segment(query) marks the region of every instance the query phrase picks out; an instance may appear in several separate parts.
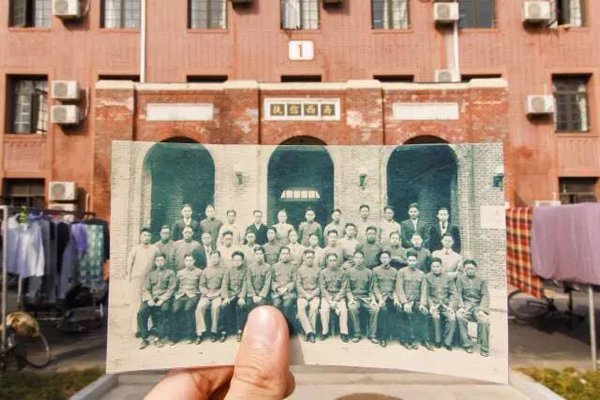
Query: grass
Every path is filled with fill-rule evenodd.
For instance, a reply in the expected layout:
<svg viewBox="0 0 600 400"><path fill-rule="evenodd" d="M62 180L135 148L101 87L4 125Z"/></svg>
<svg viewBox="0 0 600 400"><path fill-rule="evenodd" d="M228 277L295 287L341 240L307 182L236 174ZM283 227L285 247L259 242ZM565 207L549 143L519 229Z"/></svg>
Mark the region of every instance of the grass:
<svg viewBox="0 0 600 400"><path fill-rule="evenodd" d="M523 368L518 370L531 377L538 382L549 388L554 392L568 400L595 400L600 399L600 371L579 371L573 368L566 368L561 371L547 368Z"/></svg>
<svg viewBox="0 0 600 400"><path fill-rule="evenodd" d="M67 399L104 374L100 368L95 369L77 370L72 370L63 372L53 373L13 372L0 373L0 399L39 400L60 400Z"/></svg>

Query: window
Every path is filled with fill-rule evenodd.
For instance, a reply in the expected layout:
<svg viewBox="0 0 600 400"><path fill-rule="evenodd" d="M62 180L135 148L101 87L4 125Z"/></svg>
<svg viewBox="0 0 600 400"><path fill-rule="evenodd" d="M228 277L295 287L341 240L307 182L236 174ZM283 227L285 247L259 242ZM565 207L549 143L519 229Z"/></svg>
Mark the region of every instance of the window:
<svg viewBox="0 0 600 400"><path fill-rule="evenodd" d="M189 28L196 29L226 29L226 0L189 0Z"/></svg>
<svg viewBox="0 0 600 400"><path fill-rule="evenodd" d="M44 179L5 179L4 192L4 201L6 205L15 206L20 206L24 205L28 207L40 208L44 208L45 199L44 196Z"/></svg>
<svg viewBox="0 0 600 400"><path fill-rule="evenodd" d="M48 85L47 78L43 77L9 77L8 82L8 92L10 96L8 100L9 112L7 131L11 133L29 134L38 133L45 133L47 129L48 111Z"/></svg>
<svg viewBox="0 0 600 400"><path fill-rule="evenodd" d="M281 13L282 29L319 29L319 0L281 0Z"/></svg>
<svg viewBox="0 0 600 400"><path fill-rule="evenodd" d="M228 80L228 76L226 75L188 75L187 78L187 82L192 83L220 83L224 82Z"/></svg>
<svg viewBox="0 0 600 400"><path fill-rule="evenodd" d="M588 98L587 87L590 76L555 76L553 79L553 90L556 103L555 123L557 132L587 132L589 129L588 112Z"/></svg>
<svg viewBox="0 0 600 400"><path fill-rule="evenodd" d="M412 75L374 75L372 78L381 82L391 82L389 83L398 82L413 82L414 80L414 76Z"/></svg>
<svg viewBox="0 0 600 400"><path fill-rule="evenodd" d="M139 75L110 75L102 74L104 75L99 75L98 80L117 80L138 82L141 80L140 79Z"/></svg>
<svg viewBox="0 0 600 400"><path fill-rule="evenodd" d="M492 28L494 25L494 0L459 0L459 12L460 16L459 25L462 28Z"/></svg>
<svg viewBox="0 0 600 400"><path fill-rule="evenodd" d="M559 178L559 183L560 199L562 204L570 204L586 202L597 202L596 193L596 189L598 178Z"/></svg>
<svg viewBox="0 0 600 400"><path fill-rule="evenodd" d="M564 25L568 25L576 27L583 26L584 24L584 0L551 0L552 12L554 13L553 26Z"/></svg>
<svg viewBox="0 0 600 400"><path fill-rule="evenodd" d="M408 0L372 0L371 4L372 12L372 25L373 29L406 29L409 25L409 19Z"/></svg>
<svg viewBox="0 0 600 400"><path fill-rule="evenodd" d="M495 79L500 78L503 76L500 74L472 74L468 75L461 75L461 81L464 82L469 82L474 79Z"/></svg>
<svg viewBox="0 0 600 400"><path fill-rule="evenodd" d="M102 27L112 29L126 29L124 28L134 29L139 28L140 22L140 0L103 0L102 5Z"/></svg>
<svg viewBox="0 0 600 400"><path fill-rule="evenodd" d="M320 82L323 80L322 79L321 75L282 75L281 78L281 82Z"/></svg>
<svg viewBox="0 0 600 400"><path fill-rule="evenodd" d="M11 0L10 5L10 26L15 27L50 27L51 18L51 0Z"/></svg>

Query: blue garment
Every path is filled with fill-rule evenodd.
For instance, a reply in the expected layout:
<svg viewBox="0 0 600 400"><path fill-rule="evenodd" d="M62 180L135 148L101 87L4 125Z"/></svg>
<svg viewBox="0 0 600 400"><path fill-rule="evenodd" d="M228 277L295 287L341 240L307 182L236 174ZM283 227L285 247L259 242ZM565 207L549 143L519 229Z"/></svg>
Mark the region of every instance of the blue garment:
<svg viewBox="0 0 600 400"><path fill-rule="evenodd" d="M102 265L105 259L104 248L104 233L102 225L83 225L86 231L87 245L87 250L84 255L80 260L78 274L79 282L92 289L104 289L105 284L102 273Z"/></svg>

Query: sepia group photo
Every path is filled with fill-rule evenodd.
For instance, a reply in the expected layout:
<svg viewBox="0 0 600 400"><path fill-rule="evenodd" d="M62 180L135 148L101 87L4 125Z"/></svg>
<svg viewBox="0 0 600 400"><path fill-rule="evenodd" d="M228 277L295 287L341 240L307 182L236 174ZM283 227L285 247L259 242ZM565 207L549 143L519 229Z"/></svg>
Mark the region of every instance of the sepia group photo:
<svg viewBox="0 0 600 400"><path fill-rule="evenodd" d="M343 146L227 146L190 144L117 142L113 146L113 217L125 220L121 232L116 228L113 262L124 262L113 268L109 337L115 337L113 351L109 339L109 364L113 370L149 369L230 363L250 312L260 305L277 307L286 318L293 343L292 359L301 364L376 366L472 376L483 362L482 379L502 380L502 359L507 356L505 306L501 301L504 283L504 231L496 215L503 206L503 192L495 183L496 166L503 163L501 145ZM471 361L472 372L448 369L451 361ZM483 164L474 169L473 162L480 158ZM357 160L370 160L369 165L359 165ZM428 165L435 154L436 165ZM371 157L357 152L371 152Z"/></svg>

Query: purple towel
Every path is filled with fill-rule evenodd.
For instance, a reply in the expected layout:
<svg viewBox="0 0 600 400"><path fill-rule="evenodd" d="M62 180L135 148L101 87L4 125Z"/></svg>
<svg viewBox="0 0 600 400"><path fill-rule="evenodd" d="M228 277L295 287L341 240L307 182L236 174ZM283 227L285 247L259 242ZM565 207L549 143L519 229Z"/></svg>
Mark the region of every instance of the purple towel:
<svg viewBox="0 0 600 400"><path fill-rule="evenodd" d="M531 242L533 272L543 278L576 283L600 285L600 203L584 203L582 204L568 205L553 207L538 207L534 208Z"/></svg>

